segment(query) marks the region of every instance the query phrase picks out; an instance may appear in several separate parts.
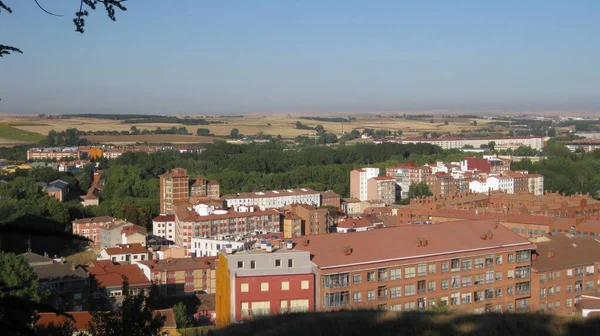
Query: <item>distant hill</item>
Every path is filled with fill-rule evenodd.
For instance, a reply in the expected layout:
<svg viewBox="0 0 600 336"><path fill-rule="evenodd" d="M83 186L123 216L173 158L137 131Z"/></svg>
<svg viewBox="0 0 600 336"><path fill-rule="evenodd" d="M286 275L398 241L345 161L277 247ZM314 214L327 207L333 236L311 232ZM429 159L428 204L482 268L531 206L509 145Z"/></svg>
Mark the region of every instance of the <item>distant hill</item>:
<svg viewBox="0 0 600 336"><path fill-rule="evenodd" d="M343 335L362 336L388 335L409 336L465 335L514 336L524 335L528 336L541 335L555 336L572 335L598 335L600 331L600 319L596 318L565 317L541 314L527 313L505 314L475 314L419 312L402 313L367 311L342 311L333 313L305 313L282 315L260 318L250 322L232 325L227 328L214 331L208 335L225 336L246 336L250 335L273 336L339 336Z"/></svg>

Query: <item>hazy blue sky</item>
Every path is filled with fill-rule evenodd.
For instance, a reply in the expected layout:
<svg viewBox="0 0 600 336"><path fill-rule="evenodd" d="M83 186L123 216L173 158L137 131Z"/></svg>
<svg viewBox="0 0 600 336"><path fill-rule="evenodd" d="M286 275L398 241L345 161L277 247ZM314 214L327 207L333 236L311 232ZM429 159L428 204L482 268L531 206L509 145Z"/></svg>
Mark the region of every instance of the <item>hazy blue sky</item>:
<svg viewBox="0 0 600 336"><path fill-rule="evenodd" d="M48 10L67 15L61 18L49 16L40 11L32 0L4 0L14 10L13 14L0 13L0 43L20 47L25 54L0 58L0 113L93 113L179 113L186 114L259 112L364 111L431 109L600 109L600 1L506 0L380 1L242 0L129 0L127 13L117 12L117 22L111 22L100 8L88 18L85 34L75 33L72 21L79 0L39 0Z"/></svg>

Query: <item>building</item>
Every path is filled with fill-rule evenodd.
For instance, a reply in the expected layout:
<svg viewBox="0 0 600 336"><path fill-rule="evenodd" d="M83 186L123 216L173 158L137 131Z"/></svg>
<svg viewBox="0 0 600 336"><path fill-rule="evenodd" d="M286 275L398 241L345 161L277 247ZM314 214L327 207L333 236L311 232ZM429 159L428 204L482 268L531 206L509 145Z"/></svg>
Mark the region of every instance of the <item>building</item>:
<svg viewBox="0 0 600 336"><path fill-rule="evenodd" d="M157 245L150 247L152 254L152 260L159 260L171 258L185 258L187 255L185 249L177 246L171 245L170 246L164 245Z"/></svg>
<svg viewBox="0 0 600 336"><path fill-rule="evenodd" d="M410 186L412 183L410 179L411 175L410 170L415 167L412 163L403 165L391 166L386 168L386 175L394 178L398 187L397 188L397 199L404 199L408 197L408 193Z"/></svg>
<svg viewBox="0 0 600 336"><path fill-rule="evenodd" d="M159 237L170 242L175 242L175 216L171 214L172 215L160 215L154 218L153 219L153 230L152 232L154 237Z"/></svg>
<svg viewBox="0 0 600 336"><path fill-rule="evenodd" d="M202 257L209 256L218 256L219 251L223 250L228 245L234 249L238 249L248 243L252 243L263 239L274 240L279 240L283 239L283 232L275 232L273 233L258 235L239 234L231 235L218 235L214 237L204 238L192 238L192 256Z"/></svg>
<svg viewBox="0 0 600 336"><path fill-rule="evenodd" d="M352 198L344 198L342 201L342 210L348 215L350 215L362 213L361 201L359 199L351 197Z"/></svg>
<svg viewBox="0 0 600 336"><path fill-rule="evenodd" d="M109 216L101 216L99 217L95 217L79 219L72 222L72 233L75 235L79 235L91 240L90 246L94 248L101 248L108 247L121 242L121 230L123 227L135 225Z"/></svg>
<svg viewBox="0 0 600 336"><path fill-rule="evenodd" d="M330 228L333 224L334 220L333 215L329 212L327 208L318 208L312 205L298 204L294 204L281 208L285 211L288 211L292 214L301 217L302 235L313 235L317 234L328 233ZM336 207L337 210L340 207Z"/></svg>
<svg viewBox="0 0 600 336"><path fill-rule="evenodd" d="M139 244L119 244L115 247L106 248L101 251L98 260L110 260L113 262L131 262L149 260L151 259L152 254L144 245L137 243Z"/></svg>
<svg viewBox="0 0 600 336"><path fill-rule="evenodd" d="M314 311L315 287L313 268L310 252L292 250L292 243L282 242L279 246L269 243L261 244L255 248L244 250L227 249L219 254L217 270L217 291L216 295L217 327L224 327L230 324L263 315L281 314L292 312Z"/></svg>
<svg viewBox="0 0 600 336"><path fill-rule="evenodd" d="M189 197L189 185L188 176L186 170L182 168L174 168L168 173L159 176L160 188L160 214L172 214L174 204L179 201L188 201Z"/></svg>
<svg viewBox="0 0 600 336"><path fill-rule="evenodd" d="M190 196L195 197L206 197L209 199L219 199L220 195L220 187L218 182L214 180L209 181L202 177L197 177L194 181L190 186Z"/></svg>
<svg viewBox="0 0 600 336"><path fill-rule="evenodd" d="M46 312L38 313L35 322L35 327L43 327L60 326L69 322L74 330L73 336L82 334L87 336L89 333L89 325L92 320L92 314L88 311L66 311L66 314L60 314L52 312Z"/></svg>
<svg viewBox="0 0 600 336"><path fill-rule="evenodd" d="M78 159L80 156L78 147L48 147L44 148L32 148L27 151L27 161L44 160L49 159L58 161L63 159L72 158Z"/></svg>
<svg viewBox="0 0 600 336"><path fill-rule="evenodd" d="M283 232L284 238L293 238L303 236L305 231L303 229L302 221L302 217L296 215L290 212L285 212L282 216L280 231Z"/></svg>
<svg viewBox="0 0 600 336"><path fill-rule="evenodd" d="M42 189L45 192L50 196L62 202L68 197L69 190L68 186L70 185L68 183L62 180L58 179L51 182L50 183L40 182L38 184Z"/></svg>
<svg viewBox="0 0 600 336"><path fill-rule="evenodd" d="M529 193L535 195L543 195L543 176L539 174L531 174L526 171L514 171L506 170L496 174L490 174L484 179L471 181L469 184L469 189L471 192L484 193L491 191L502 191L508 194L525 193Z"/></svg>
<svg viewBox="0 0 600 336"><path fill-rule="evenodd" d="M532 300L535 304L534 309L564 315L571 315L577 311L577 306L585 296L597 294L599 289L600 273L600 242L594 238L588 237L574 236L567 234L553 234L540 241L536 241L537 249L533 257L531 274L532 282Z"/></svg>
<svg viewBox="0 0 600 336"><path fill-rule="evenodd" d="M100 202L101 192L103 189L103 181L99 180L95 180L92 184L85 195L79 196L82 200L81 204L85 207L86 206L99 205Z"/></svg>
<svg viewBox="0 0 600 336"><path fill-rule="evenodd" d="M401 142L405 144L412 143L425 143L438 146L444 149L460 149L466 146L472 146L479 149L481 145L487 145L491 142L495 142L495 149L517 148L521 146L531 147L533 149L541 151L544 147L544 137L511 137L489 138L463 138L451 136L445 136L447 137L433 138L425 138L421 137L405 138Z"/></svg>
<svg viewBox="0 0 600 336"><path fill-rule="evenodd" d="M320 192L321 198L321 203L320 203L322 207L334 207L339 209L341 206L341 199L340 195L332 191L328 190L329 191Z"/></svg>
<svg viewBox="0 0 600 336"><path fill-rule="evenodd" d="M389 176L376 176L378 177L371 178L367 180L367 200L378 200L383 201L387 205L394 204L396 200L396 178Z"/></svg>
<svg viewBox="0 0 600 336"><path fill-rule="evenodd" d="M171 258L159 260L140 261L136 262L146 277L159 287L160 293L165 296L174 296L191 295L205 293L215 293L216 289L215 272L216 257L190 257L186 258Z"/></svg>
<svg viewBox="0 0 600 336"><path fill-rule="evenodd" d="M121 233L122 237L121 244L141 244L142 246L146 246L147 240L147 231L145 228L138 225L133 225L131 226L127 226L122 228Z"/></svg>
<svg viewBox="0 0 600 336"><path fill-rule="evenodd" d="M350 172L350 196L358 199L362 201L368 200L368 180L379 176L379 168L364 168L360 169L357 169Z"/></svg>
<svg viewBox="0 0 600 336"><path fill-rule="evenodd" d="M103 248L115 247L118 244L127 244L127 234L138 233L130 238L135 242L146 244L145 243L147 232L145 228L123 220L114 220L101 226L99 230L100 234L100 239L98 247Z"/></svg>
<svg viewBox="0 0 600 336"><path fill-rule="evenodd" d="M575 140L565 145L570 151L574 152L579 151L590 152L600 148L600 139L596 138L589 138L585 139Z"/></svg>
<svg viewBox="0 0 600 336"><path fill-rule="evenodd" d="M90 287L89 275L81 268L72 261L56 260L30 252L22 254L39 279L39 285L40 289L47 289L51 294L47 301L56 309L65 310L80 311L87 308L88 298Z"/></svg>
<svg viewBox="0 0 600 336"><path fill-rule="evenodd" d="M360 232L371 230L378 228L382 228L384 226L382 221L375 216L357 217L350 218L340 221L336 227L336 231L339 233Z"/></svg>
<svg viewBox="0 0 600 336"><path fill-rule="evenodd" d="M317 206L321 206L321 194L318 192L308 188L302 188L298 189L277 190L254 192L223 195L226 207L235 209L241 206L254 206L258 207L262 210L276 208L280 208L287 205L296 204L307 204Z"/></svg>
<svg viewBox="0 0 600 336"><path fill-rule="evenodd" d="M92 293L92 297L96 299L100 302L108 305L103 308L116 308L118 303L123 301L123 295L122 291L124 278L126 278L128 282L130 293L135 295L143 291L149 290L152 282L148 279L137 265L129 264L119 264L108 260L102 261L94 261L84 268L91 276L93 280Z"/></svg>
<svg viewBox="0 0 600 336"><path fill-rule="evenodd" d="M252 207L247 207L241 206L236 209L239 211L229 210L215 210L213 207L202 204L192 206L188 204L179 204L174 207L175 223L175 244L186 249L191 256L191 239L198 237L213 237L218 235L239 234L261 234L275 232L279 232L280 228L280 216L279 212L273 209L269 209L262 211L256 210Z"/></svg>
<svg viewBox="0 0 600 336"><path fill-rule="evenodd" d="M303 242L301 238L295 240L294 250L309 251L316 268L316 311L326 311L344 309L376 309L396 311L424 310L442 302L454 309L476 312L501 312L528 309L531 299L531 281L529 277L531 266L531 251L536 249L534 244L492 221L461 221L441 224L386 228L357 233L320 235Z"/></svg>

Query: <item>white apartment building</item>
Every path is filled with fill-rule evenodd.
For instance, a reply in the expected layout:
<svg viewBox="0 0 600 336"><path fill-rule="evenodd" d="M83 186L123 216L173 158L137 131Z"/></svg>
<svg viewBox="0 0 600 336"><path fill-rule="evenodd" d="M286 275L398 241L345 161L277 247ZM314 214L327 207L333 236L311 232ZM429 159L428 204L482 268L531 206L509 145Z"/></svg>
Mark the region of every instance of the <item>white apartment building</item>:
<svg viewBox="0 0 600 336"><path fill-rule="evenodd" d="M350 175L350 196L359 199L360 201L364 201L368 200L368 180L375 177L379 176L380 168L376 168L366 167L368 168L363 168L352 171Z"/></svg>
<svg viewBox="0 0 600 336"><path fill-rule="evenodd" d="M242 206L257 206L262 210L274 208L279 208L287 205L296 204L305 204L317 206L320 206L320 192L307 188L301 188L299 189L275 190L268 191L250 192L224 195L223 198L225 201L227 208L232 208L236 209Z"/></svg>
<svg viewBox="0 0 600 336"><path fill-rule="evenodd" d="M244 245L245 241L240 239L227 239L224 237L218 237L214 238L192 238L191 243L191 247L192 255L196 257L213 256L217 256L219 251L220 250L225 249L225 245L230 245L235 250L239 248Z"/></svg>
<svg viewBox="0 0 600 336"><path fill-rule="evenodd" d="M464 138L447 136L449 137L433 138L425 138L421 137L411 138L406 138L401 141L405 144L412 143L426 143L439 146L444 149L461 149L466 145L470 145L476 148L480 148L481 145L487 145L488 143L494 141L497 149L517 148L520 146L527 146L537 150L542 150L544 146L544 139L541 137L511 137L489 138Z"/></svg>
<svg viewBox="0 0 600 336"><path fill-rule="evenodd" d="M153 219L153 230L152 232L155 237L159 237L166 240L173 242L175 241L175 215L159 215Z"/></svg>

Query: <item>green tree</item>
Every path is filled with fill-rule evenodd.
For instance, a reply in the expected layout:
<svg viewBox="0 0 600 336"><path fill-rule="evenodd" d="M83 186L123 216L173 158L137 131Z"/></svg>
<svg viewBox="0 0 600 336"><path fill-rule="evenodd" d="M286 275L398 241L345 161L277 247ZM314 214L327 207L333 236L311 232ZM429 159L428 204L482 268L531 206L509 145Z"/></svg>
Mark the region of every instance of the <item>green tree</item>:
<svg viewBox="0 0 600 336"><path fill-rule="evenodd" d="M411 198L422 197L427 196L431 196L433 195L428 185L424 183L420 182L422 183L415 183L411 184L408 193L408 197Z"/></svg>
<svg viewBox="0 0 600 336"><path fill-rule="evenodd" d="M323 126L321 125L317 125L315 128L316 132L320 134L325 132L325 130Z"/></svg>
<svg viewBox="0 0 600 336"><path fill-rule="evenodd" d="M47 293L39 291L39 283L37 275L29 265L23 255L17 255L13 253L8 253L0 251L0 285L2 285L5 290L0 291L0 297L12 296L27 299L35 302L39 302L44 299Z"/></svg>
<svg viewBox="0 0 600 336"><path fill-rule="evenodd" d="M154 314L151 304L154 294L152 290L148 293L142 292L136 295L130 294L128 280L124 275L122 292L124 297L121 307L117 310L105 312L104 311L94 312L92 315L92 319L89 324L89 331L91 336L119 336L123 335L132 336L146 336L157 335L164 324L164 317Z"/></svg>
<svg viewBox="0 0 600 336"><path fill-rule="evenodd" d="M232 139L238 139L239 137L239 130L237 128L233 128L230 133L230 136L228 136Z"/></svg>
<svg viewBox="0 0 600 336"><path fill-rule="evenodd" d="M210 136L211 134L209 129L205 128L198 128L196 132L196 135L199 136Z"/></svg>
<svg viewBox="0 0 600 336"><path fill-rule="evenodd" d="M473 120L472 124L473 126L477 126L478 125L477 120Z"/></svg>
<svg viewBox="0 0 600 336"><path fill-rule="evenodd" d="M444 123L444 125L449 125L449 121L447 120L445 120Z"/></svg>
<svg viewBox="0 0 600 336"><path fill-rule="evenodd" d="M435 122L433 118L429 120L430 121L428 122L433 124Z"/></svg>
<svg viewBox="0 0 600 336"><path fill-rule="evenodd" d="M193 325L191 317L187 314L187 310L185 304L182 302L178 302L178 303L174 305L173 309L175 317L176 323L176 325L178 329L187 328L193 327Z"/></svg>

